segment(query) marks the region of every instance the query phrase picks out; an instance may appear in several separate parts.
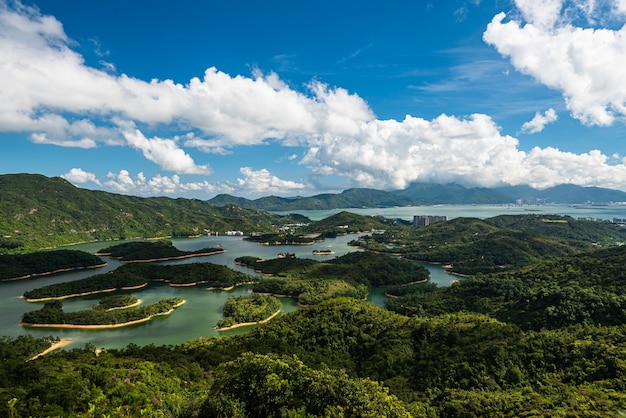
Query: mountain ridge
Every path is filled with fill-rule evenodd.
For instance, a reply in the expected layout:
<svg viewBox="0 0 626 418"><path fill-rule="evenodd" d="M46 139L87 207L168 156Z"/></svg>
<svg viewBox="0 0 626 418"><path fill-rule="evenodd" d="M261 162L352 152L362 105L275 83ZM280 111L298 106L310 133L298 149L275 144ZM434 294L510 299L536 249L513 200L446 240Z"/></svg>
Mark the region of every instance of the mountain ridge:
<svg viewBox="0 0 626 418"><path fill-rule="evenodd" d="M225 194L218 195L207 201L216 206L234 204L244 208L269 211L310 210L327 210L341 208L385 207L443 204L509 204L518 202L527 203L580 204L606 204L614 202L626 202L626 192L598 187L586 187L566 184L540 190L527 186L509 186L494 188L473 187L469 188L456 184L414 183L404 190L387 191L364 188L352 188L336 194L328 193L305 197L300 196L290 197L266 196L254 200Z"/></svg>

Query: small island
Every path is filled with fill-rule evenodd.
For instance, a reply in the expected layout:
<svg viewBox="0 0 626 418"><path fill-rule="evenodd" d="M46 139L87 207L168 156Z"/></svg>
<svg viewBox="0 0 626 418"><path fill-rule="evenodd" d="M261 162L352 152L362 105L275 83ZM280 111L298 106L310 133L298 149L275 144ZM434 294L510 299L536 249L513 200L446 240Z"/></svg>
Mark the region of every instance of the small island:
<svg viewBox="0 0 626 418"><path fill-rule="evenodd" d="M0 281L8 281L26 279L58 273L81 269L96 268L107 266L100 257L82 251L74 250L59 249L51 251L41 251L28 254L4 254L0 255Z"/></svg>
<svg viewBox="0 0 626 418"><path fill-rule="evenodd" d="M119 309L125 309L141 305L141 300L134 296L126 294L118 294L104 297L95 306L94 304L94 309L103 309L109 311Z"/></svg>
<svg viewBox="0 0 626 418"><path fill-rule="evenodd" d="M67 313L63 311L63 305L60 301L47 302L40 310L28 312L24 314L20 323L22 326L31 327L73 328L84 329L93 329L116 328L146 322L157 316L169 314L186 302L180 298L169 298L150 305L120 310L109 310L99 307L89 310Z"/></svg>
<svg viewBox="0 0 626 418"><path fill-rule="evenodd" d="M314 250L311 252L315 255L330 255L334 254L334 251L330 250Z"/></svg>
<svg viewBox="0 0 626 418"><path fill-rule="evenodd" d="M235 296L228 298L224 306L223 311L224 319L220 320L215 328L221 331L238 327L266 322L270 320L280 313L281 309L281 304L278 298L270 295L258 294L253 294L250 296Z"/></svg>
<svg viewBox="0 0 626 418"><path fill-rule="evenodd" d="M119 290L131 290L147 286L150 282L166 282L173 286L207 284L213 288L223 289L254 281L252 276L233 270L225 266L209 263L195 263L176 265L163 265L144 263L131 263L122 266L111 272L92 276L82 279L50 285L24 292L23 297L29 302L52 300L61 300L67 298L114 291Z"/></svg>
<svg viewBox="0 0 626 418"><path fill-rule="evenodd" d="M137 241L124 243L108 247L101 250L96 254L118 259L123 262L128 263L162 261L195 257L206 256L225 252L224 248L205 248L195 251L183 251L176 248L170 240L159 240L157 241Z"/></svg>

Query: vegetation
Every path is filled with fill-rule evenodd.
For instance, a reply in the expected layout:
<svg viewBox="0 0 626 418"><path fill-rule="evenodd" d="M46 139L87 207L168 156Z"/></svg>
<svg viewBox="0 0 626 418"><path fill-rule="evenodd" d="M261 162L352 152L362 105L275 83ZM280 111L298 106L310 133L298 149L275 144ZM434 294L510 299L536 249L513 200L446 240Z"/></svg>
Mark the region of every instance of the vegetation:
<svg viewBox="0 0 626 418"><path fill-rule="evenodd" d="M197 339L177 347L129 346L122 350L106 350L94 356L94 346L52 353L31 362L25 362L11 341L2 340L0 350L8 360L0 364L0 414L20 416L242 416L458 416L471 417L494 416L577 416L594 417L615 416L626 408L626 352L621 348L626 342L626 325L600 326L589 324L539 332L527 330L480 314L462 312L431 317L406 317L354 299L338 298L285 315L240 336Z"/></svg>
<svg viewBox="0 0 626 418"><path fill-rule="evenodd" d="M300 305L310 305L331 298L344 296L362 299L366 298L370 287L380 287L428 280L429 274L428 270L411 262L378 254L363 252L355 252L324 262L306 258L301 259L291 255L276 259L264 260L254 257L242 257L235 260L239 263L248 266L264 274L279 277L262 279L253 286L253 291L297 298Z"/></svg>
<svg viewBox="0 0 626 418"><path fill-rule="evenodd" d="M203 255L207 255L224 252L222 248L205 248L195 251L182 251L176 248L170 240L158 240L156 241L138 241L119 244L101 249L97 254L118 258L122 261L126 262L141 261L152 261L191 257Z"/></svg>
<svg viewBox="0 0 626 418"><path fill-rule="evenodd" d="M207 284L212 287L225 288L251 281L250 276L221 265L209 263L192 263L176 265L135 264L124 265L111 272L92 276L84 279L50 285L25 292L23 296L27 299L33 300L50 298L57 299L83 294L101 292L107 290L118 290L146 285L150 282L167 282L173 285Z"/></svg>
<svg viewBox="0 0 626 418"><path fill-rule="evenodd" d="M626 262L626 246L620 246L546 261L514 271L487 275L475 275L449 287L416 286L411 288L412 292L401 294L401 298L388 300L388 308L401 313L431 316L462 311L471 311L486 314L504 321L516 324L524 329L554 329L581 324L593 324L599 326L611 326L626 323L626 290L623 285L626 277L623 267Z"/></svg>
<svg viewBox="0 0 626 418"><path fill-rule="evenodd" d="M613 245L626 241L626 229L612 224L586 221L577 221L572 218L555 215L502 216L483 220L473 218L458 218L424 227L392 227L384 232L361 237L350 243L367 250L397 255L414 260L449 264L451 272L468 275L480 273L489 273L516 269L545 259L577 254L597 248L598 244Z"/></svg>
<svg viewBox="0 0 626 418"><path fill-rule="evenodd" d="M279 299L273 296L260 294L254 294L250 296L233 296L228 298L223 308L224 319L217 322L217 329L231 327L239 324L260 322L267 319L276 313L281 310L281 304Z"/></svg>
<svg viewBox="0 0 626 418"><path fill-rule="evenodd" d="M196 199L174 199L162 197L143 198L77 188L62 178L49 178L40 175L22 174L0 175L0 238L0 252L29 252L45 248L86 241L178 236L194 236L210 232L223 232L231 230L250 232L271 232L276 230L276 226L297 222L294 218L241 208L233 205L218 207Z"/></svg>
<svg viewBox="0 0 626 418"><path fill-rule="evenodd" d="M51 273L76 269L91 268L102 266L106 264L102 259L96 256L82 251L72 250L57 250L55 251L43 251L26 254L17 254L13 255L5 254L0 254L0 281L11 280L49 274Z"/></svg>
<svg viewBox="0 0 626 418"><path fill-rule="evenodd" d="M27 312L22 316L22 324L30 326L44 325L67 326L122 325L138 321L147 320L155 316L171 313L170 312L185 302L179 298L170 298L161 300L154 304L121 310L106 310L98 307L90 310L74 312L63 312L63 304L59 301L47 302L40 310Z"/></svg>
<svg viewBox="0 0 626 418"><path fill-rule="evenodd" d="M126 294L117 294L104 297L94 306L94 309L102 309L106 310L119 309L129 307L138 303L139 299L132 295Z"/></svg>

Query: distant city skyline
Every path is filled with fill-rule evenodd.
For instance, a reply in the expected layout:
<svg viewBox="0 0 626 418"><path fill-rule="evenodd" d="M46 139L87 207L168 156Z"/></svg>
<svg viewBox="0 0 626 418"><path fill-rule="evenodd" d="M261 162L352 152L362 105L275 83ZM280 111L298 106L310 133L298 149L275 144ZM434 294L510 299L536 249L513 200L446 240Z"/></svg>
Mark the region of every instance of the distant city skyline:
<svg viewBox="0 0 626 418"><path fill-rule="evenodd" d="M401 1L391 3L355 2L233 2L90 0L0 0L0 174L27 173L61 176L80 187L141 196L164 196L209 199L221 193L251 198L270 195L289 196L339 192L355 186L389 190L405 189L411 182L457 183L470 188L526 184L539 189L565 183L626 190L626 1L536 0L457 0L453 2Z"/></svg>

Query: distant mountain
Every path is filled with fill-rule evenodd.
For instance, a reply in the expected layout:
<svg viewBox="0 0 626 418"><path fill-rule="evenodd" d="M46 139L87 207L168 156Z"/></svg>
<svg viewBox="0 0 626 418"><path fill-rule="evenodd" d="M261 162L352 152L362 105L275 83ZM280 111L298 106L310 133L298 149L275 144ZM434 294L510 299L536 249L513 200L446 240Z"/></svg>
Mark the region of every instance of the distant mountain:
<svg viewBox="0 0 626 418"><path fill-rule="evenodd" d="M547 203L566 204L583 204L587 203L604 204L615 202L626 202L626 192L610 189L595 187L585 187L569 184L564 184L540 190L527 186L511 186L496 188L495 190L514 199L522 199L528 201L539 201Z"/></svg>
<svg viewBox="0 0 626 418"><path fill-rule="evenodd" d="M456 184L413 183L412 183L408 188L393 192L399 195L418 201L426 202L428 204L499 204L512 203L515 199L505 194L493 189L475 187L471 188L466 188L460 185Z"/></svg>
<svg viewBox="0 0 626 418"><path fill-rule="evenodd" d="M273 225L303 221L299 218L283 217L260 211L245 209L231 204L218 207L197 199L175 199L163 197L144 198L83 189L74 186L62 178L49 178L41 175L27 174L0 175L0 253L9 249L26 251L84 241L122 239L147 237L184 236L203 234L206 230L222 232L232 230L240 230L246 232L270 232L275 230Z"/></svg>
<svg viewBox="0 0 626 418"><path fill-rule="evenodd" d="M363 188L352 188L337 194L321 194L309 197L300 197L286 198L274 196L264 197L254 200L237 197L226 194L221 194L207 202L219 206L227 204L235 204L244 208L268 211L313 210L322 210L342 208L409 206L419 204L425 204L425 202L388 192L379 190Z"/></svg>

